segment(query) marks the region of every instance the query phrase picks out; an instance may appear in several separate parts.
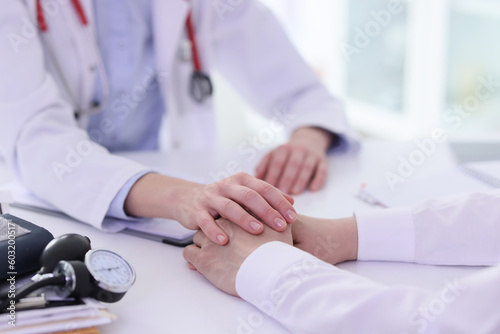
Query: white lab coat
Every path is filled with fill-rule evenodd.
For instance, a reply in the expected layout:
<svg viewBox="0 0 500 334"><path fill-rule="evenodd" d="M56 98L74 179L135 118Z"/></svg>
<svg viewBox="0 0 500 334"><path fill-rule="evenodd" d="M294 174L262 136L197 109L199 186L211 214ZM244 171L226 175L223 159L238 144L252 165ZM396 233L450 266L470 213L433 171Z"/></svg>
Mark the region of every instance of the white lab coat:
<svg viewBox="0 0 500 334"><path fill-rule="evenodd" d="M207 71L217 68L256 108L271 117L280 103L287 104L287 132L306 125L319 126L346 136L349 130L340 103L331 97L288 40L276 20L262 4L252 0L231 3L232 10L222 13L211 1L197 0L152 0L153 29L156 57L156 68L162 94L167 104L166 126L170 145L181 148L211 148L215 141L215 127L212 100L199 106L189 97L188 88L192 65L179 57L179 47L185 28L185 23L191 2L203 68ZM35 0L5 0L0 13L0 35L8 38L0 38L0 125L0 154L24 185L38 196L76 219L99 227L113 198L126 181L146 167L108 153L104 148L90 142L85 130L86 118L75 121L72 108L63 89L52 59L35 26ZM95 66L97 57L91 46L95 41L90 41L69 0L54 0L45 2L46 16L49 28L45 38L49 38L67 82L80 105L90 106L95 89L96 75ZM81 0L92 25L92 0Z"/></svg>

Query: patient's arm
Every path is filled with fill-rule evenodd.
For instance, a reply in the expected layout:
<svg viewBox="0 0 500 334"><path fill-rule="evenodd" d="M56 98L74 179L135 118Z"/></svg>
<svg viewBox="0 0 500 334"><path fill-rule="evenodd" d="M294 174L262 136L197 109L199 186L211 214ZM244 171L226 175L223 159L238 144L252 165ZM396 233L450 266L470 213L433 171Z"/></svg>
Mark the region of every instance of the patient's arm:
<svg viewBox="0 0 500 334"><path fill-rule="evenodd" d="M295 246L330 264L334 264L357 259L358 239L357 225L356 218L352 217L339 219L322 219L300 215L292 227L293 241Z"/></svg>

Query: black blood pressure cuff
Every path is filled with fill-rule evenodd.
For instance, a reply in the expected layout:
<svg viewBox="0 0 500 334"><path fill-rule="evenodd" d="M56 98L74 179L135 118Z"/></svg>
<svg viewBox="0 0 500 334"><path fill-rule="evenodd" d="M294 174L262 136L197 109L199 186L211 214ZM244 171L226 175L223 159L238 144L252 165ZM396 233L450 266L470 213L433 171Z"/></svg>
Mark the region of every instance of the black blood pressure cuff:
<svg viewBox="0 0 500 334"><path fill-rule="evenodd" d="M45 229L41 227L9 214L0 215L0 279L3 280L9 276L20 275L33 271L39 268L39 261L41 253L49 242L53 239L53 235Z"/></svg>

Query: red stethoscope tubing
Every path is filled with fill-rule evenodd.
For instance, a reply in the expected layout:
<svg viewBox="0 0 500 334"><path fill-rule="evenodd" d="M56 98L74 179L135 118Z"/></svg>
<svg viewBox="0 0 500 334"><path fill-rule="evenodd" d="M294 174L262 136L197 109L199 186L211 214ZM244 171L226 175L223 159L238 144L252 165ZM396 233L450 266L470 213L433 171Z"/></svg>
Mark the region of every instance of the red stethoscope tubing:
<svg viewBox="0 0 500 334"><path fill-rule="evenodd" d="M192 52L191 51L192 57L194 70L191 78L190 87L190 92L192 97L195 101L202 104L205 99L213 94L213 87L212 82L210 76L203 72L199 55L196 39L196 34L194 30L194 26L192 22L192 14L193 13L189 12L186 23L188 37L190 41Z"/></svg>
<svg viewBox="0 0 500 334"><path fill-rule="evenodd" d="M68 83L62 70L57 61L54 62L55 69L58 73L61 80L64 85L69 98L75 108L75 117L77 118L81 115L85 114L90 115L96 114L100 112L105 104L109 96L108 82L100 54L95 43L95 59L101 80L102 92L101 102L95 104L90 107L83 107L78 105L78 100L72 91ZM89 33L86 37L88 38L89 42L94 44L95 39L89 28L89 21L79 0L71 0L71 1L79 20L82 25ZM43 11L42 0L36 0L36 19L40 30L42 34L48 32L48 25ZM51 46L51 38L45 39L49 36L42 36L42 38L46 40L47 51L53 59L57 59L56 54Z"/></svg>
<svg viewBox="0 0 500 334"><path fill-rule="evenodd" d="M48 27L47 22L45 18L41 2L41 0L37 0L36 6L37 14L37 20L41 31L44 32L48 31ZM79 0L71 0L71 1L79 19L83 26L87 26L88 24L88 20L86 16L83 8Z"/></svg>
<svg viewBox="0 0 500 334"><path fill-rule="evenodd" d="M192 16L191 11L188 15L186 25L187 30L189 39L191 43L193 59L193 64L196 71L201 71L202 68L200 59L196 40L196 36L193 23L192 22ZM39 27L42 32L48 32L48 27L42 7L41 0L37 0L36 5L37 15L37 19ZM79 0L70 0L83 26L88 26L88 20L84 10Z"/></svg>
<svg viewBox="0 0 500 334"><path fill-rule="evenodd" d="M201 62L199 56L197 44L196 39L196 35L194 30L194 26L192 22L192 15L191 11L188 15L186 25L187 30L188 34L188 37L191 43L192 52L193 60L193 64L196 71L200 72L201 70Z"/></svg>

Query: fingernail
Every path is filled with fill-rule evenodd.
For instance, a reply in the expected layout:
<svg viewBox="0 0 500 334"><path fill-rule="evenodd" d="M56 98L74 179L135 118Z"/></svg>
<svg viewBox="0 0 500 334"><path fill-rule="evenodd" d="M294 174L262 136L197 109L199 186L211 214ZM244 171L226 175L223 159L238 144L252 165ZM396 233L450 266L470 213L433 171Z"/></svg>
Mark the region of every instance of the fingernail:
<svg viewBox="0 0 500 334"><path fill-rule="evenodd" d="M220 243L224 243L224 242L226 239L222 234L218 234L220 235L216 235L218 236L216 237L219 242Z"/></svg>
<svg viewBox="0 0 500 334"><path fill-rule="evenodd" d="M274 221L275 225L280 229L282 229L286 226L286 222L280 218L276 218Z"/></svg>
<svg viewBox="0 0 500 334"><path fill-rule="evenodd" d="M301 188L300 187L296 187L293 189L293 193L296 194L300 194L301 192Z"/></svg>
<svg viewBox="0 0 500 334"><path fill-rule="evenodd" d="M294 221L295 221L296 217L297 219L297 214L293 211L292 210L288 210L287 212L287 216L289 220Z"/></svg>
<svg viewBox="0 0 500 334"><path fill-rule="evenodd" d="M253 220L250 224L251 229L255 231L259 231L262 227L262 225L254 221Z"/></svg>
<svg viewBox="0 0 500 334"><path fill-rule="evenodd" d="M280 187L280 189L283 193L288 194L288 188L286 187Z"/></svg>

